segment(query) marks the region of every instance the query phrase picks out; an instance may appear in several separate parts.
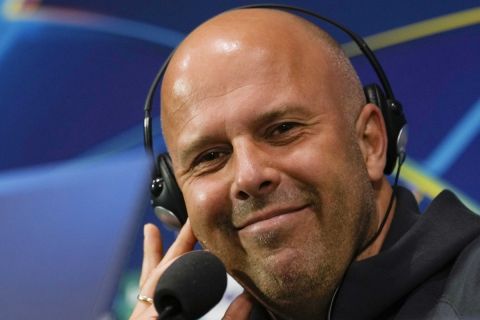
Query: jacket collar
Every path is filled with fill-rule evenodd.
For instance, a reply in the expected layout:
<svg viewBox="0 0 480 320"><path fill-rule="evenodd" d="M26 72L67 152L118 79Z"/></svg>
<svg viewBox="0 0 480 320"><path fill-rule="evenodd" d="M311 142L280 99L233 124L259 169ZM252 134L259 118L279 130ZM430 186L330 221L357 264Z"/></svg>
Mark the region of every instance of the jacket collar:
<svg viewBox="0 0 480 320"><path fill-rule="evenodd" d="M456 258L460 251L480 233L480 219L460 202L451 191L444 191L434 199L424 214L420 215L416 201L412 194L406 189L399 187L397 194L397 205L393 221L381 252L377 255L361 261L353 262L347 271L341 284L333 308L332 319L373 319L379 316L383 312L397 303L416 287L421 284Z"/></svg>

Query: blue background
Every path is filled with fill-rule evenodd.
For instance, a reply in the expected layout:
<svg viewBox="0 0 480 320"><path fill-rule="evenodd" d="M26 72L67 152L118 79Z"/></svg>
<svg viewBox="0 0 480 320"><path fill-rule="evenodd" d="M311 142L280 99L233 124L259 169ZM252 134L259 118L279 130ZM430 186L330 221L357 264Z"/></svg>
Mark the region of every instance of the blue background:
<svg viewBox="0 0 480 320"><path fill-rule="evenodd" d="M142 149L143 104L150 84L166 56L185 35L201 22L224 10L254 1L131 1L67 0L32 1L0 1L0 155L0 173L47 163ZM391 32L391 43L377 50L377 55L387 73L398 99L402 101L410 126L407 166L401 180L418 191L419 199L431 197L441 188L449 187L455 190L475 209L480 201L479 175L480 151L480 62L480 4L478 0L418 1L341 1L295 1L295 5L311 9L341 22L370 41L378 34L467 10L478 16L466 26L452 26L434 33L397 41L398 33ZM141 257L141 237L140 233L119 292L116 307L120 314L126 314L131 300L126 293L137 275ZM370 68L363 57L355 55L352 59L364 83L375 81ZM157 152L165 151L156 119L155 126ZM339 41L345 43L350 40L338 31L332 31ZM144 220L156 222L150 208ZM164 230L167 245L173 238L173 233ZM424 26L417 26L415 30L426 30ZM158 106L153 114L158 117Z"/></svg>

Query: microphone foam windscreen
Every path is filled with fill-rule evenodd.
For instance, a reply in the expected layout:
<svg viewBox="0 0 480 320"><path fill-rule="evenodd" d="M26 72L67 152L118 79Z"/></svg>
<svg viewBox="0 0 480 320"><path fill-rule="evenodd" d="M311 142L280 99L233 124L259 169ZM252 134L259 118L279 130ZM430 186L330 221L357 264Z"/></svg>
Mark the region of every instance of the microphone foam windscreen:
<svg viewBox="0 0 480 320"><path fill-rule="evenodd" d="M154 297L154 304L156 309L159 314L169 306L176 308L177 312L175 313L183 319L198 319L215 306L221 299L225 291L227 283L226 271L222 262L214 255L206 251L192 251L181 256L168 267L159 280Z"/></svg>

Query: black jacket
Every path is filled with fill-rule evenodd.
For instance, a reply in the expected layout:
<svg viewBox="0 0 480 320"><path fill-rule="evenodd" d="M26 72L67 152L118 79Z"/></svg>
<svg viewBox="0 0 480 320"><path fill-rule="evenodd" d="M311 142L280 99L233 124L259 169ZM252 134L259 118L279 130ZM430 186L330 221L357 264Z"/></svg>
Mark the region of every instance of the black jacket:
<svg viewBox="0 0 480 320"><path fill-rule="evenodd" d="M407 189L399 188L398 192L396 213L381 252L377 255L362 261L353 263L347 272L334 301L331 319L480 319L480 217L470 211L449 191L444 191L432 201L425 213L419 215L419 209L413 196Z"/></svg>

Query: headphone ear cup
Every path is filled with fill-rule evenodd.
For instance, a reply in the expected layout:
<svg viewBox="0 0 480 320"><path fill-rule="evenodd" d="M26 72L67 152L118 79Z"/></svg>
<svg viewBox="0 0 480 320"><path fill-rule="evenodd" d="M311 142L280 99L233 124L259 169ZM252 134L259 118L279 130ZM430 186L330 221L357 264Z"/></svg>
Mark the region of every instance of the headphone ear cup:
<svg viewBox="0 0 480 320"><path fill-rule="evenodd" d="M384 120L386 128L388 141L387 148L387 155L386 164L384 170L384 174L391 174L395 166L396 160L400 154L403 158L405 154L407 139L407 129L406 120L401 105L398 101L391 99L386 99L384 94L380 87L376 84L371 84L364 87L364 91L367 102L377 105L381 110Z"/></svg>
<svg viewBox="0 0 480 320"><path fill-rule="evenodd" d="M167 226L173 229L179 229L187 221L187 212L184 200L183 195L174 177L172 164L170 156L166 153L158 156L157 161L157 176L154 177L152 182L151 191L152 196L151 203L154 209L156 216Z"/></svg>

